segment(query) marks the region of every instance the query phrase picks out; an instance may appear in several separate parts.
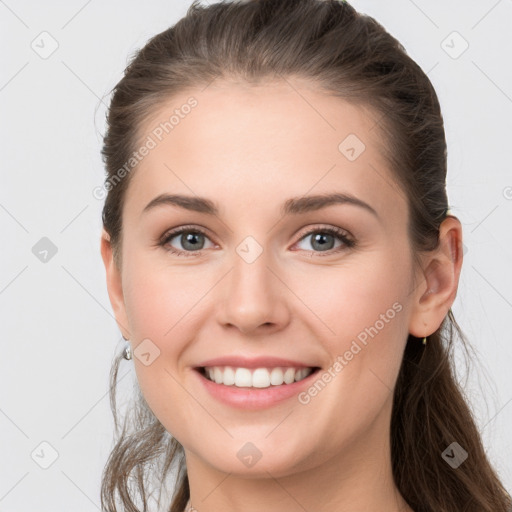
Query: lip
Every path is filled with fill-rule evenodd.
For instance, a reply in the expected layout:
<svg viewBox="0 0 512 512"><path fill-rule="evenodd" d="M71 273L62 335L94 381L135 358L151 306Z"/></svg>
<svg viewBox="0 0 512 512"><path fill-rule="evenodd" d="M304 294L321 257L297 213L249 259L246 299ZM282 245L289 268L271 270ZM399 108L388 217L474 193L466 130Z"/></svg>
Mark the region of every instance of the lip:
<svg viewBox="0 0 512 512"><path fill-rule="evenodd" d="M314 368L320 365L316 364L307 364L297 361L275 357L265 356L250 358L242 356L227 356L225 357L220 357L201 362L200 364L196 365L196 368L218 366L229 366L238 368L238 367L251 369L262 368L287 367L304 368Z"/></svg>
<svg viewBox="0 0 512 512"><path fill-rule="evenodd" d="M249 410L257 410L269 408L295 396L304 388L309 387L320 371L320 367L313 367L314 371L302 380L287 384L265 388L254 388L231 386L216 383L206 378L201 372L201 368L195 368L192 373L196 375L204 389L214 398L222 403L238 409ZM207 361L205 366L223 366L217 362L232 361L239 358L234 358L224 359ZM284 365L282 362L279 366L294 366L298 363ZM297 365L297 367L303 367L306 365ZM266 367L260 363L259 367ZM241 364L239 367L248 367ZM217 364L211 364L212 361ZM224 364L230 366L233 364ZM275 362L275 358L271 359Z"/></svg>

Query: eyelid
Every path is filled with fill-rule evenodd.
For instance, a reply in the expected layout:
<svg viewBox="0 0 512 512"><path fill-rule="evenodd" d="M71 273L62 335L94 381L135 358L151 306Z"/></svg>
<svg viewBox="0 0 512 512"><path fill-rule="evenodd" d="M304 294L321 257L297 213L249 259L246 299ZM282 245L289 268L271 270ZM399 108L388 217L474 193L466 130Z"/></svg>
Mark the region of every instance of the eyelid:
<svg viewBox="0 0 512 512"><path fill-rule="evenodd" d="M301 230L298 241L302 240L306 236L313 234L313 233L327 231L336 232L337 236L343 235L347 238L353 239L352 235L346 230L342 228L335 226L327 224L314 224L306 227Z"/></svg>
<svg viewBox="0 0 512 512"><path fill-rule="evenodd" d="M164 233L158 240L159 243L164 243L170 238L178 235L184 232L197 232L202 234L206 236L211 239L212 238L210 234L208 229L200 225L195 224L193 225L184 225L173 228L166 231Z"/></svg>

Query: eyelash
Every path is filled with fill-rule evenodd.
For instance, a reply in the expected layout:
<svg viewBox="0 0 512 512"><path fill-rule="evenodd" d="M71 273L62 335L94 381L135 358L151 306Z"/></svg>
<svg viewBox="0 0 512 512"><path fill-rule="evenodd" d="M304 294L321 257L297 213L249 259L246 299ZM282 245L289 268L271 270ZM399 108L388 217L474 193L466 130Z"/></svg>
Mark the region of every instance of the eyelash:
<svg viewBox="0 0 512 512"><path fill-rule="evenodd" d="M329 227L316 228L306 232L299 238L298 243L310 235L319 233L332 235L340 239L343 243L344 247L333 249L326 251L312 251L318 256L328 256L356 246L356 242L347 236L345 232L339 228ZM176 249L172 247L166 247L169 242L175 237L183 233L189 233L200 234L208 237L207 233L201 229L193 226L183 226L165 234L161 239L158 245L175 255L189 257L201 254L201 250L195 251L184 251Z"/></svg>

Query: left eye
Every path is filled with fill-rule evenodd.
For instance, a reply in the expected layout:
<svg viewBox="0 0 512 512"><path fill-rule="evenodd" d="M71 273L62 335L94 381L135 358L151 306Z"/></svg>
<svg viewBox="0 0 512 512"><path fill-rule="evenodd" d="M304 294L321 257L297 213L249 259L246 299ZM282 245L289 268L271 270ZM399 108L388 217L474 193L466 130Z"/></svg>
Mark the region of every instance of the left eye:
<svg viewBox="0 0 512 512"><path fill-rule="evenodd" d="M355 246L355 242L348 237L345 232L339 229L330 227L328 228L323 228L311 230L301 237L299 243L305 240L309 237L312 237L311 242L311 246L320 250L313 252L325 253L327 255L339 252L345 248L350 248ZM341 240L342 243L335 248L332 245L336 239ZM325 254L316 254L319 256L323 256Z"/></svg>

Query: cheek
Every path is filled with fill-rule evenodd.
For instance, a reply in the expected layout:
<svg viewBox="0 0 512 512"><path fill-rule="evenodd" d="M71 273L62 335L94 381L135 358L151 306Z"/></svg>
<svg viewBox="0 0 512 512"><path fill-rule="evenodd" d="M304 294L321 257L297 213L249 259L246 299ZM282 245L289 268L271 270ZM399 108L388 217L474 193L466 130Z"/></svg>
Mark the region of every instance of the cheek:
<svg viewBox="0 0 512 512"><path fill-rule="evenodd" d="M207 278L195 267L173 267L144 255L132 255L126 273L124 288L126 309L132 331L136 337L154 339L159 345L161 350L167 350L169 346L177 348L176 340L181 339L177 334L194 314L195 309L200 307L200 300L207 293L209 288Z"/></svg>
<svg viewBox="0 0 512 512"><path fill-rule="evenodd" d="M138 383L143 395L151 410L169 432L177 433L180 438L187 417L191 417L198 412L194 408L195 403L180 383L186 378L180 365L180 357L190 339L190 320L194 314L194 306L205 292L192 286L198 281L190 275L186 280L185 274L168 267L160 268L152 262L147 261L144 257L136 258L132 255L130 263L127 267L125 286L125 302L131 330L134 353L133 361ZM149 356L144 359L143 352L148 352Z"/></svg>
<svg viewBox="0 0 512 512"><path fill-rule="evenodd" d="M329 268L323 273L318 271L301 279L297 294L313 312L311 330L316 333L325 333L319 337L332 363L330 381L321 401L315 398L316 389L311 390L312 395L303 397L305 402L310 398L319 408L313 416L322 417L322 399L333 403L323 410L340 410L340 421L348 422L341 411L353 410L352 420L356 422L376 412L389 397L390 391L394 386L401 364L408 323L406 296L408 288L408 275L407 262L397 266L395 255L383 253L381 258L372 257L355 259L343 266ZM321 382L317 387L323 389Z"/></svg>
<svg viewBox="0 0 512 512"><path fill-rule="evenodd" d="M394 338L393 333L402 332L406 317L404 313L406 295L408 287L406 262L397 266L395 256L391 253L383 252L378 258L371 254L347 259L346 264L323 268L319 267L307 273L303 273L299 280L290 273L287 279L294 282L293 290L312 313L316 332L326 332L324 339L328 341L331 353L349 348L351 340L358 339L362 342L369 337L368 330L375 334L374 326L381 338Z"/></svg>
<svg viewBox="0 0 512 512"><path fill-rule="evenodd" d="M179 306L179 301L175 299L174 304L168 302L170 298L177 294L175 287L171 285L170 280L163 275L158 278L150 272L135 272L131 274L125 294L125 302L130 325L135 336L139 338L149 338L157 340L162 339L172 326L176 311Z"/></svg>
<svg viewBox="0 0 512 512"><path fill-rule="evenodd" d="M173 418L184 413L191 404L189 397L178 382L186 378L181 357L196 332L197 323L208 299L207 295L215 283L218 274L202 272L196 267L172 267L143 254L134 251L126 263L126 271L123 282L126 310L130 326L134 356L134 363L138 381L147 402L159 418ZM149 353L150 364L145 364L144 358L137 358L143 349ZM172 409L171 404L181 403L179 410Z"/></svg>
<svg viewBox="0 0 512 512"><path fill-rule="evenodd" d="M396 380L400 369L405 341L407 337L407 310L404 292L407 284L394 267L383 261L380 265L376 264L361 271L355 269L340 269L325 276L325 280L303 281L304 291L310 290L308 298L315 305L311 308L322 320L315 319L315 333L326 333L319 337L332 362L299 398L300 403L304 408L311 430L323 430L326 441L323 453L317 453L317 457L328 457L329 451L339 449L341 443L348 449L356 441L362 430L373 424L385 407L390 407ZM320 294L322 283L324 292Z"/></svg>

